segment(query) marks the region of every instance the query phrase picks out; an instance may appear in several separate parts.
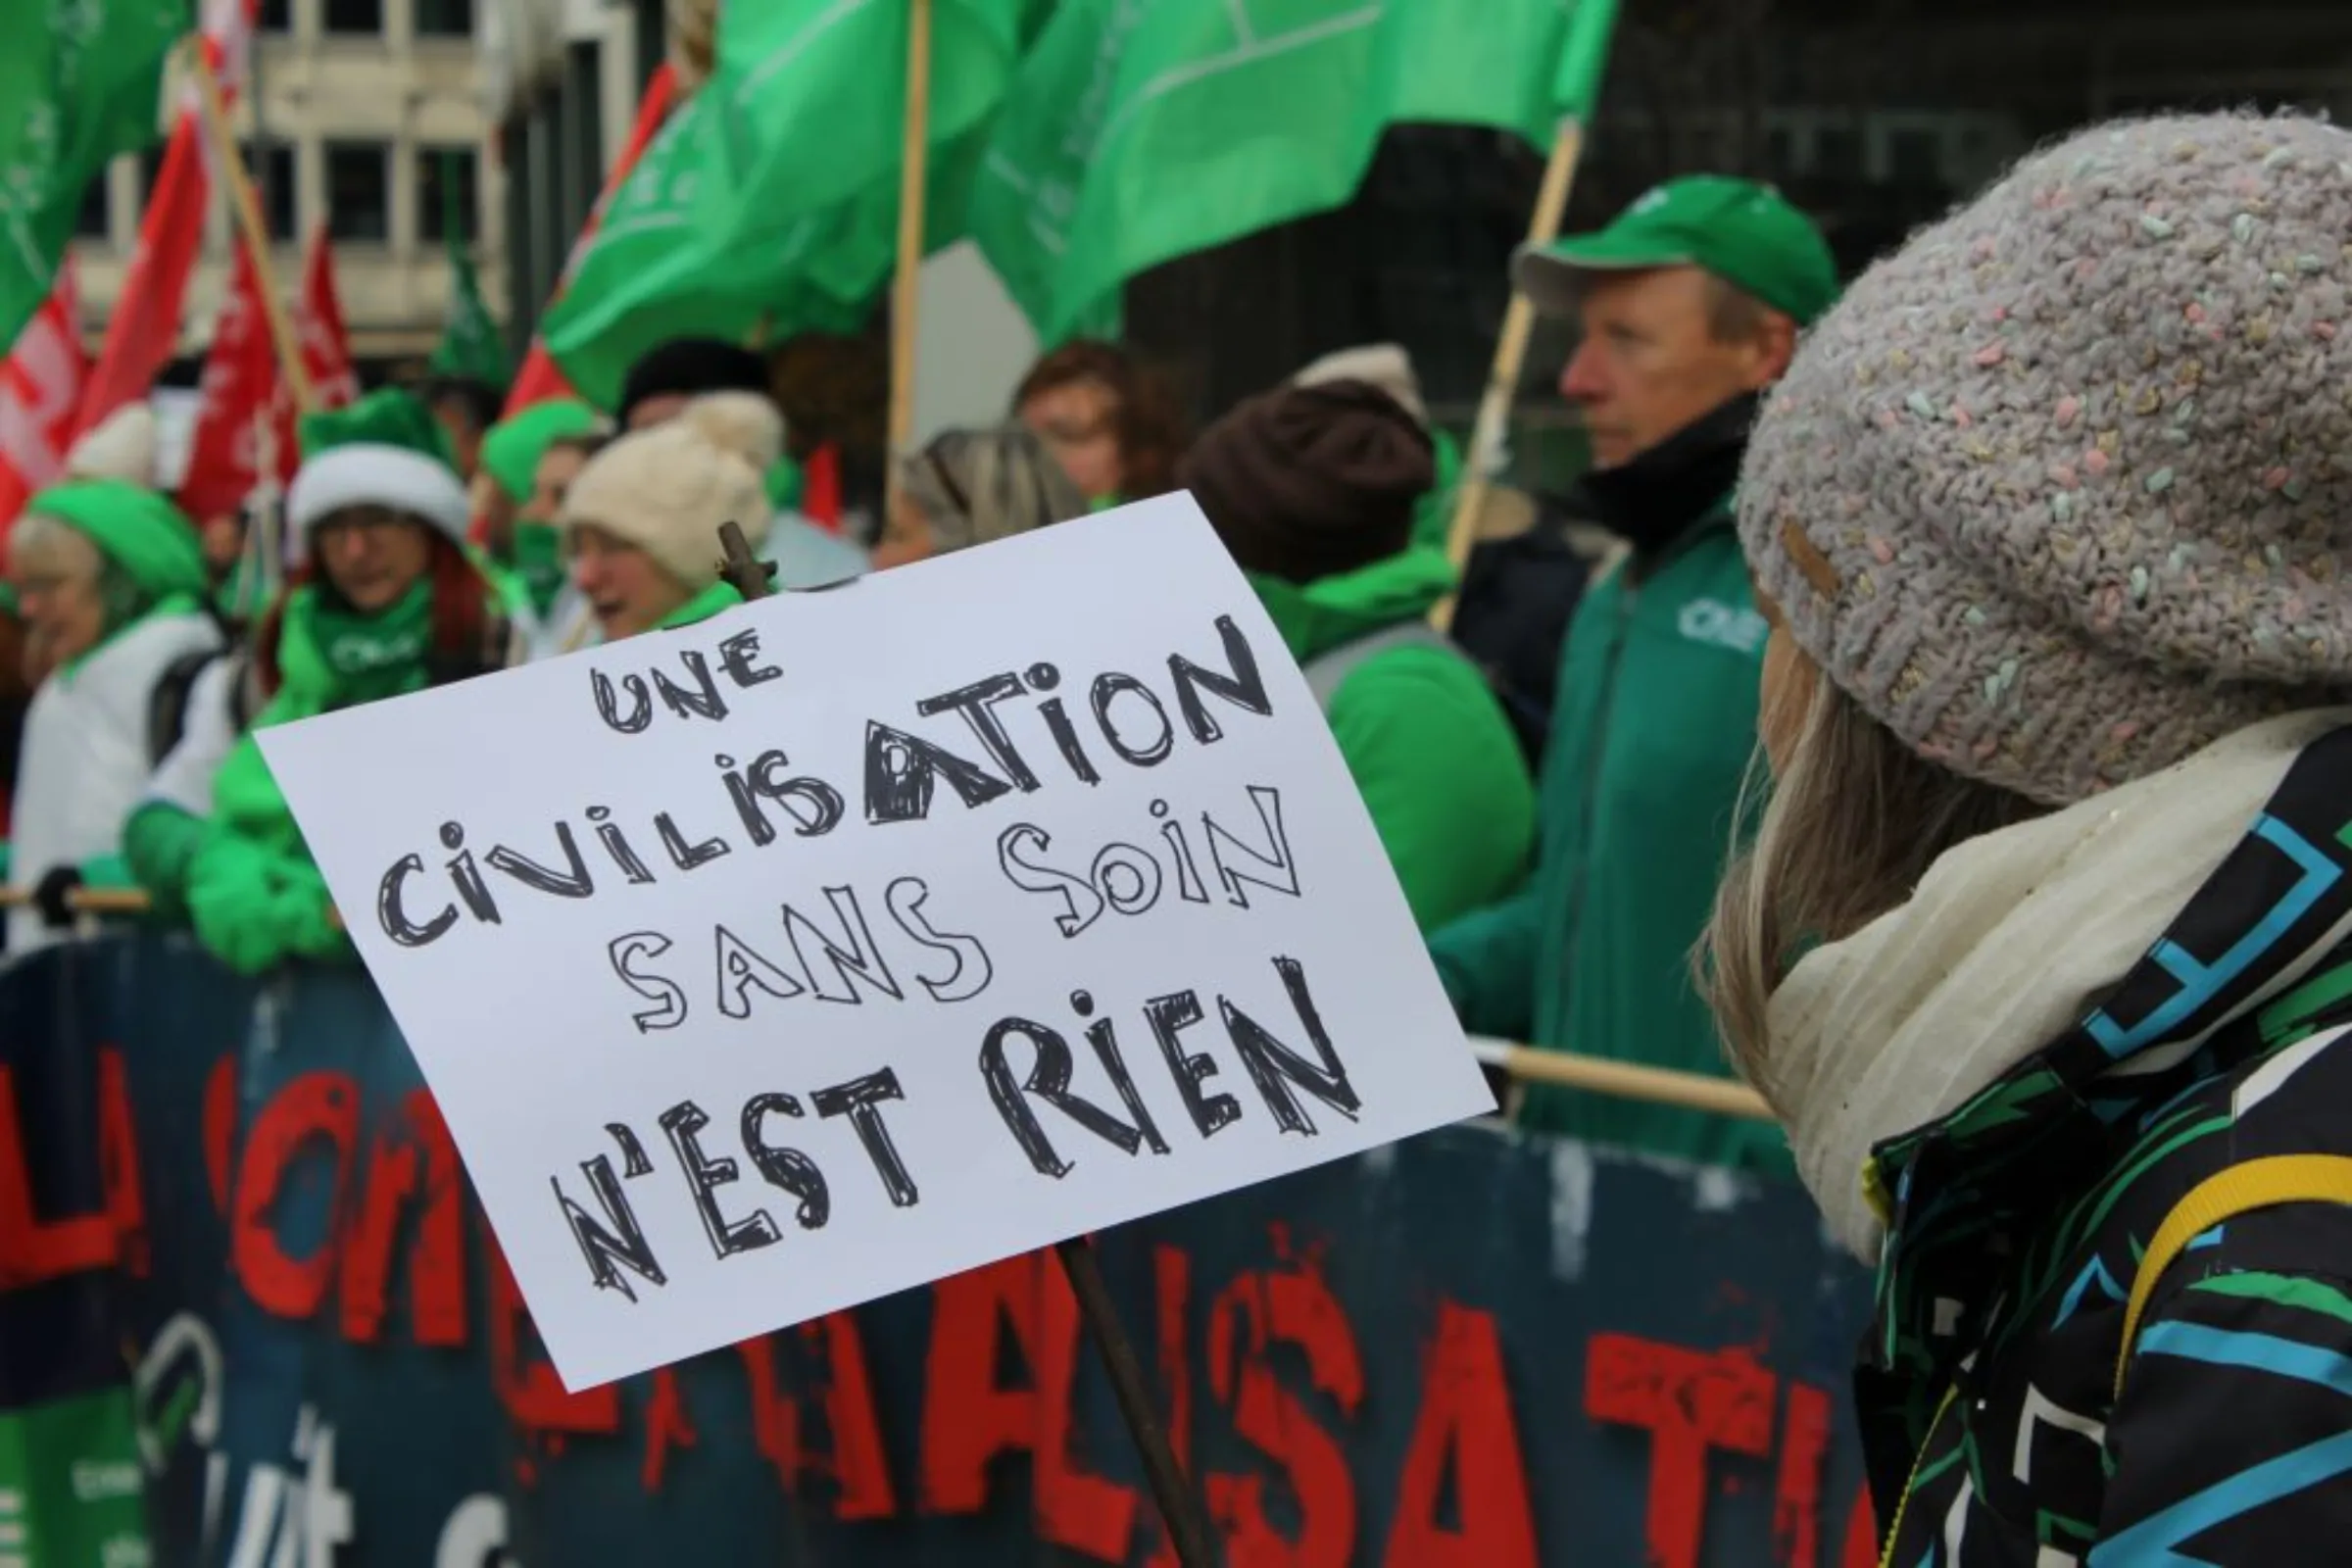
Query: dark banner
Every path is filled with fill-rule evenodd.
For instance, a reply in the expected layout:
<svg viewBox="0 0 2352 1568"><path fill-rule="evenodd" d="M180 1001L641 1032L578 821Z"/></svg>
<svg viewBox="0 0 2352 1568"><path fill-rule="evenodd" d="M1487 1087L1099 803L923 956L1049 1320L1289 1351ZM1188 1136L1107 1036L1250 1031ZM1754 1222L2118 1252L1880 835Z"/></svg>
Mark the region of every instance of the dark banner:
<svg viewBox="0 0 2352 1568"><path fill-rule="evenodd" d="M1059 1268L1047 1255L1016 1259L605 1389L568 1396L548 1367L411 1057L364 976L312 971L254 985L228 977L186 944L141 937L58 949L0 971L0 1563L21 1543L40 1567L122 1561L250 1568L487 1568L487 1564L1173 1565L1136 1460ZM1862 1568L1873 1554L1843 1390L1868 1282L1831 1250L1797 1188L1598 1153L1579 1145L1463 1126L1100 1237L1111 1288L1237 1567L1494 1568L1573 1563ZM147 1546L124 1542L123 1509L143 1495Z"/></svg>

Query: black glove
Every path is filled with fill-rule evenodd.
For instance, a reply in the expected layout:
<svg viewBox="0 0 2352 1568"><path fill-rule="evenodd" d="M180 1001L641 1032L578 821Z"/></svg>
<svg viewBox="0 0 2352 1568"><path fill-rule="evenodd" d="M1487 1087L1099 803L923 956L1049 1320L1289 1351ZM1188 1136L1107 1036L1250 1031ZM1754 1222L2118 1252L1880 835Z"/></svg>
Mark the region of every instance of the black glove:
<svg viewBox="0 0 2352 1568"><path fill-rule="evenodd" d="M79 867L71 863L55 866L43 875L33 891L32 904L48 927L55 929L70 928L74 922L74 912L68 907L68 895L83 885L84 877Z"/></svg>

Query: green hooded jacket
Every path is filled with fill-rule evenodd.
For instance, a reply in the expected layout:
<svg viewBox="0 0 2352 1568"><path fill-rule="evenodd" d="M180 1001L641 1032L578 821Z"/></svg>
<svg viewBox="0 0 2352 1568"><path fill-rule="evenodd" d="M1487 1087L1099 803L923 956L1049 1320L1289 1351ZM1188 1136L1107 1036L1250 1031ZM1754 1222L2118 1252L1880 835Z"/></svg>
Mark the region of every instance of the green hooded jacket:
<svg viewBox="0 0 2352 1568"><path fill-rule="evenodd" d="M1466 658L1431 647L1399 647L1373 655L1345 678L1330 701L1327 719L1421 928L1425 931L1505 895L1523 876L1534 837L1534 792L1508 720L1478 669ZM1370 565L1303 585L1253 573L1250 580L1293 657L1302 662L1398 623L1422 618L1453 587L1454 575L1440 551L1410 548Z"/></svg>
<svg viewBox="0 0 2352 1568"><path fill-rule="evenodd" d="M166 805L140 812L154 862L163 869L161 895L171 896L171 860L175 854L185 865L186 907L200 939L218 958L240 973L259 974L290 958L346 959L354 955L349 938L334 918L331 895L251 733L239 740L216 778L214 816L203 823ZM279 648L281 688L255 720L254 730L420 689L427 679L422 657L370 669L359 677L338 676L322 644L320 613L315 588L305 587L289 602ZM661 623L664 629L694 623L741 601L736 589L722 581L707 589ZM395 616L420 618L430 594L421 584L402 606L374 619L377 626Z"/></svg>
<svg viewBox="0 0 2352 1568"><path fill-rule="evenodd" d="M333 917L332 899L251 732L234 746L215 780L214 810L187 869L186 903L198 936L216 956L239 973L261 973L291 957L346 959L353 954L348 938ZM373 617L336 616L322 608L316 586L297 588L287 604L278 649L280 687L254 721L254 731L422 688L428 680L424 653L430 614L430 588L419 582L399 605ZM373 642L385 652L362 672L340 671L328 647L340 620L348 637Z"/></svg>
<svg viewBox="0 0 2352 1568"><path fill-rule="evenodd" d="M1601 1057L1717 1076L1731 1075L1712 1016L1693 982L1690 958L1708 919L1757 734L1758 686L1767 628L1756 608L1727 501L1634 580L1615 568L1590 588L1569 629L1541 786L1541 842L1535 873L1515 897L1438 932L1430 951L1469 1031ZM1784 1171L1793 1168L1778 1126L1533 1085L1520 1112L1525 1126L1703 1162Z"/></svg>

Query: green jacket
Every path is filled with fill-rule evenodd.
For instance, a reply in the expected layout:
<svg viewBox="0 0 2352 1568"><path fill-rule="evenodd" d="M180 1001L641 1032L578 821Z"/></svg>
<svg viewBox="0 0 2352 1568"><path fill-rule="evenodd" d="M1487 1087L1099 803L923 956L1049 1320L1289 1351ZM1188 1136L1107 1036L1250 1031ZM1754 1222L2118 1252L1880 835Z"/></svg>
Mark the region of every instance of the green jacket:
<svg viewBox="0 0 2352 1568"><path fill-rule="evenodd" d="M186 904L198 937L220 961L240 973L260 974L290 958L346 959L354 955L348 937L334 918L332 898L251 731L237 741L216 777L213 812L186 863ZM253 732L353 705L358 699L336 679L311 627L315 589L298 588L284 617L278 652L280 688L254 719ZM421 662L385 681L388 696L422 688L427 673Z"/></svg>
<svg viewBox="0 0 2352 1568"><path fill-rule="evenodd" d="M1331 699L1326 717L1422 930L1426 931L1504 895L1523 875L1534 837L1534 794L1520 751L1501 709L1474 663L1440 648L1400 647L1374 655L1348 674ZM1387 627L1422 617L1454 584L1442 552L1415 548L1356 570L1302 586L1263 575L1250 578L1291 654L1302 662Z"/></svg>
<svg viewBox="0 0 2352 1568"><path fill-rule="evenodd" d="M170 806L155 807L135 818L143 838L144 858L162 869L150 886L174 891L172 869L184 864L185 903L199 938L218 958L240 973L261 973L290 958L348 959L355 950L333 915L332 899L251 732L240 739L216 777L214 815L202 823ZM312 716L378 696L421 689L427 678L421 665L384 691L361 699L340 690L310 631L305 588L289 608L279 648L281 688L254 720L254 730ZM661 623L666 628L691 624L741 601L733 587L721 582L705 591Z"/></svg>
<svg viewBox="0 0 2352 1568"><path fill-rule="evenodd" d="M1730 1076L1713 1019L1691 981L1690 955L1709 913L1757 733L1758 686L1767 628L1756 609L1727 503L1635 580L1614 569L1589 590L1569 629L1541 786L1541 843L1535 874L1515 898L1438 932L1430 950L1467 1029L1477 1033L1647 1065ZM1520 1119L1533 1128L1711 1163L1789 1170L1785 1141L1777 1126L1531 1085Z"/></svg>

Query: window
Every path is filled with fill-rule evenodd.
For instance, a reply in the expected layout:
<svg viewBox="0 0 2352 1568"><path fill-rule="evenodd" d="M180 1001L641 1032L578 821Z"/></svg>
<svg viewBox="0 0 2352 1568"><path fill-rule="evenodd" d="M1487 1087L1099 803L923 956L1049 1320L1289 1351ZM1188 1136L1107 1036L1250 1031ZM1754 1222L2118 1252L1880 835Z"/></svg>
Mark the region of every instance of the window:
<svg viewBox="0 0 2352 1568"><path fill-rule="evenodd" d="M1860 179L1864 173L1862 141L1857 130L1847 127L1824 127L1816 133L1814 145L1814 172L1822 177L1845 180Z"/></svg>
<svg viewBox="0 0 2352 1568"><path fill-rule="evenodd" d="M382 0L322 0L322 17L325 30L330 33L353 34L380 34L383 24Z"/></svg>
<svg viewBox="0 0 2352 1568"><path fill-rule="evenodd" d="M111 182L108 170L103 167L85 184L77 211L74 237L103 240L111 236L109 194Z"/></svg>
<svg viewBox="0 0 2352 1568"><path fill-rule="evenodd" d="M296 237L296 172L294 148L288 143L272 141L260 151L249 145L240 148L262 211L267 231L273 243L291 243Z"/></svg>
<svg viewBox="0 0 2352 1568"><path fill-rule="evenodd" d="M1939 140L1935 132L1926 128L1908 127L1891 131L1887 146L1891 183L1909 188L1937 188L1944 184Z"/></svg>
<svg viewBox="0 0 2352 1568"><path fill-rule="evenodd" d="M330 237L337 241L386 243L390 233L390 150L380 142L327 142L323 149L327 220Z"/></svg>
<svg viewBox="0 0 2352 1568"><path fill-rule="evenodd" d="M265 31L287 32L291 31L290 6L292 0L260 0L256 16L258 27Z"/></svg>
<svg viewBox="0 0 2352 1568"><path fill-rule="evenodd" d="M430 244L444 243L448 237L448 221L454 212L460 240L470 242L479 237L478 155L474 148L429 147L419 148L416 157L416 210L418 241Z"/></svg>
<svg viewBox="0 0 2352 1568"><path fill-rule="evenodd" d="M467 38L473 34L473 0L415 0L415 28L418 36Z"/></svg>

